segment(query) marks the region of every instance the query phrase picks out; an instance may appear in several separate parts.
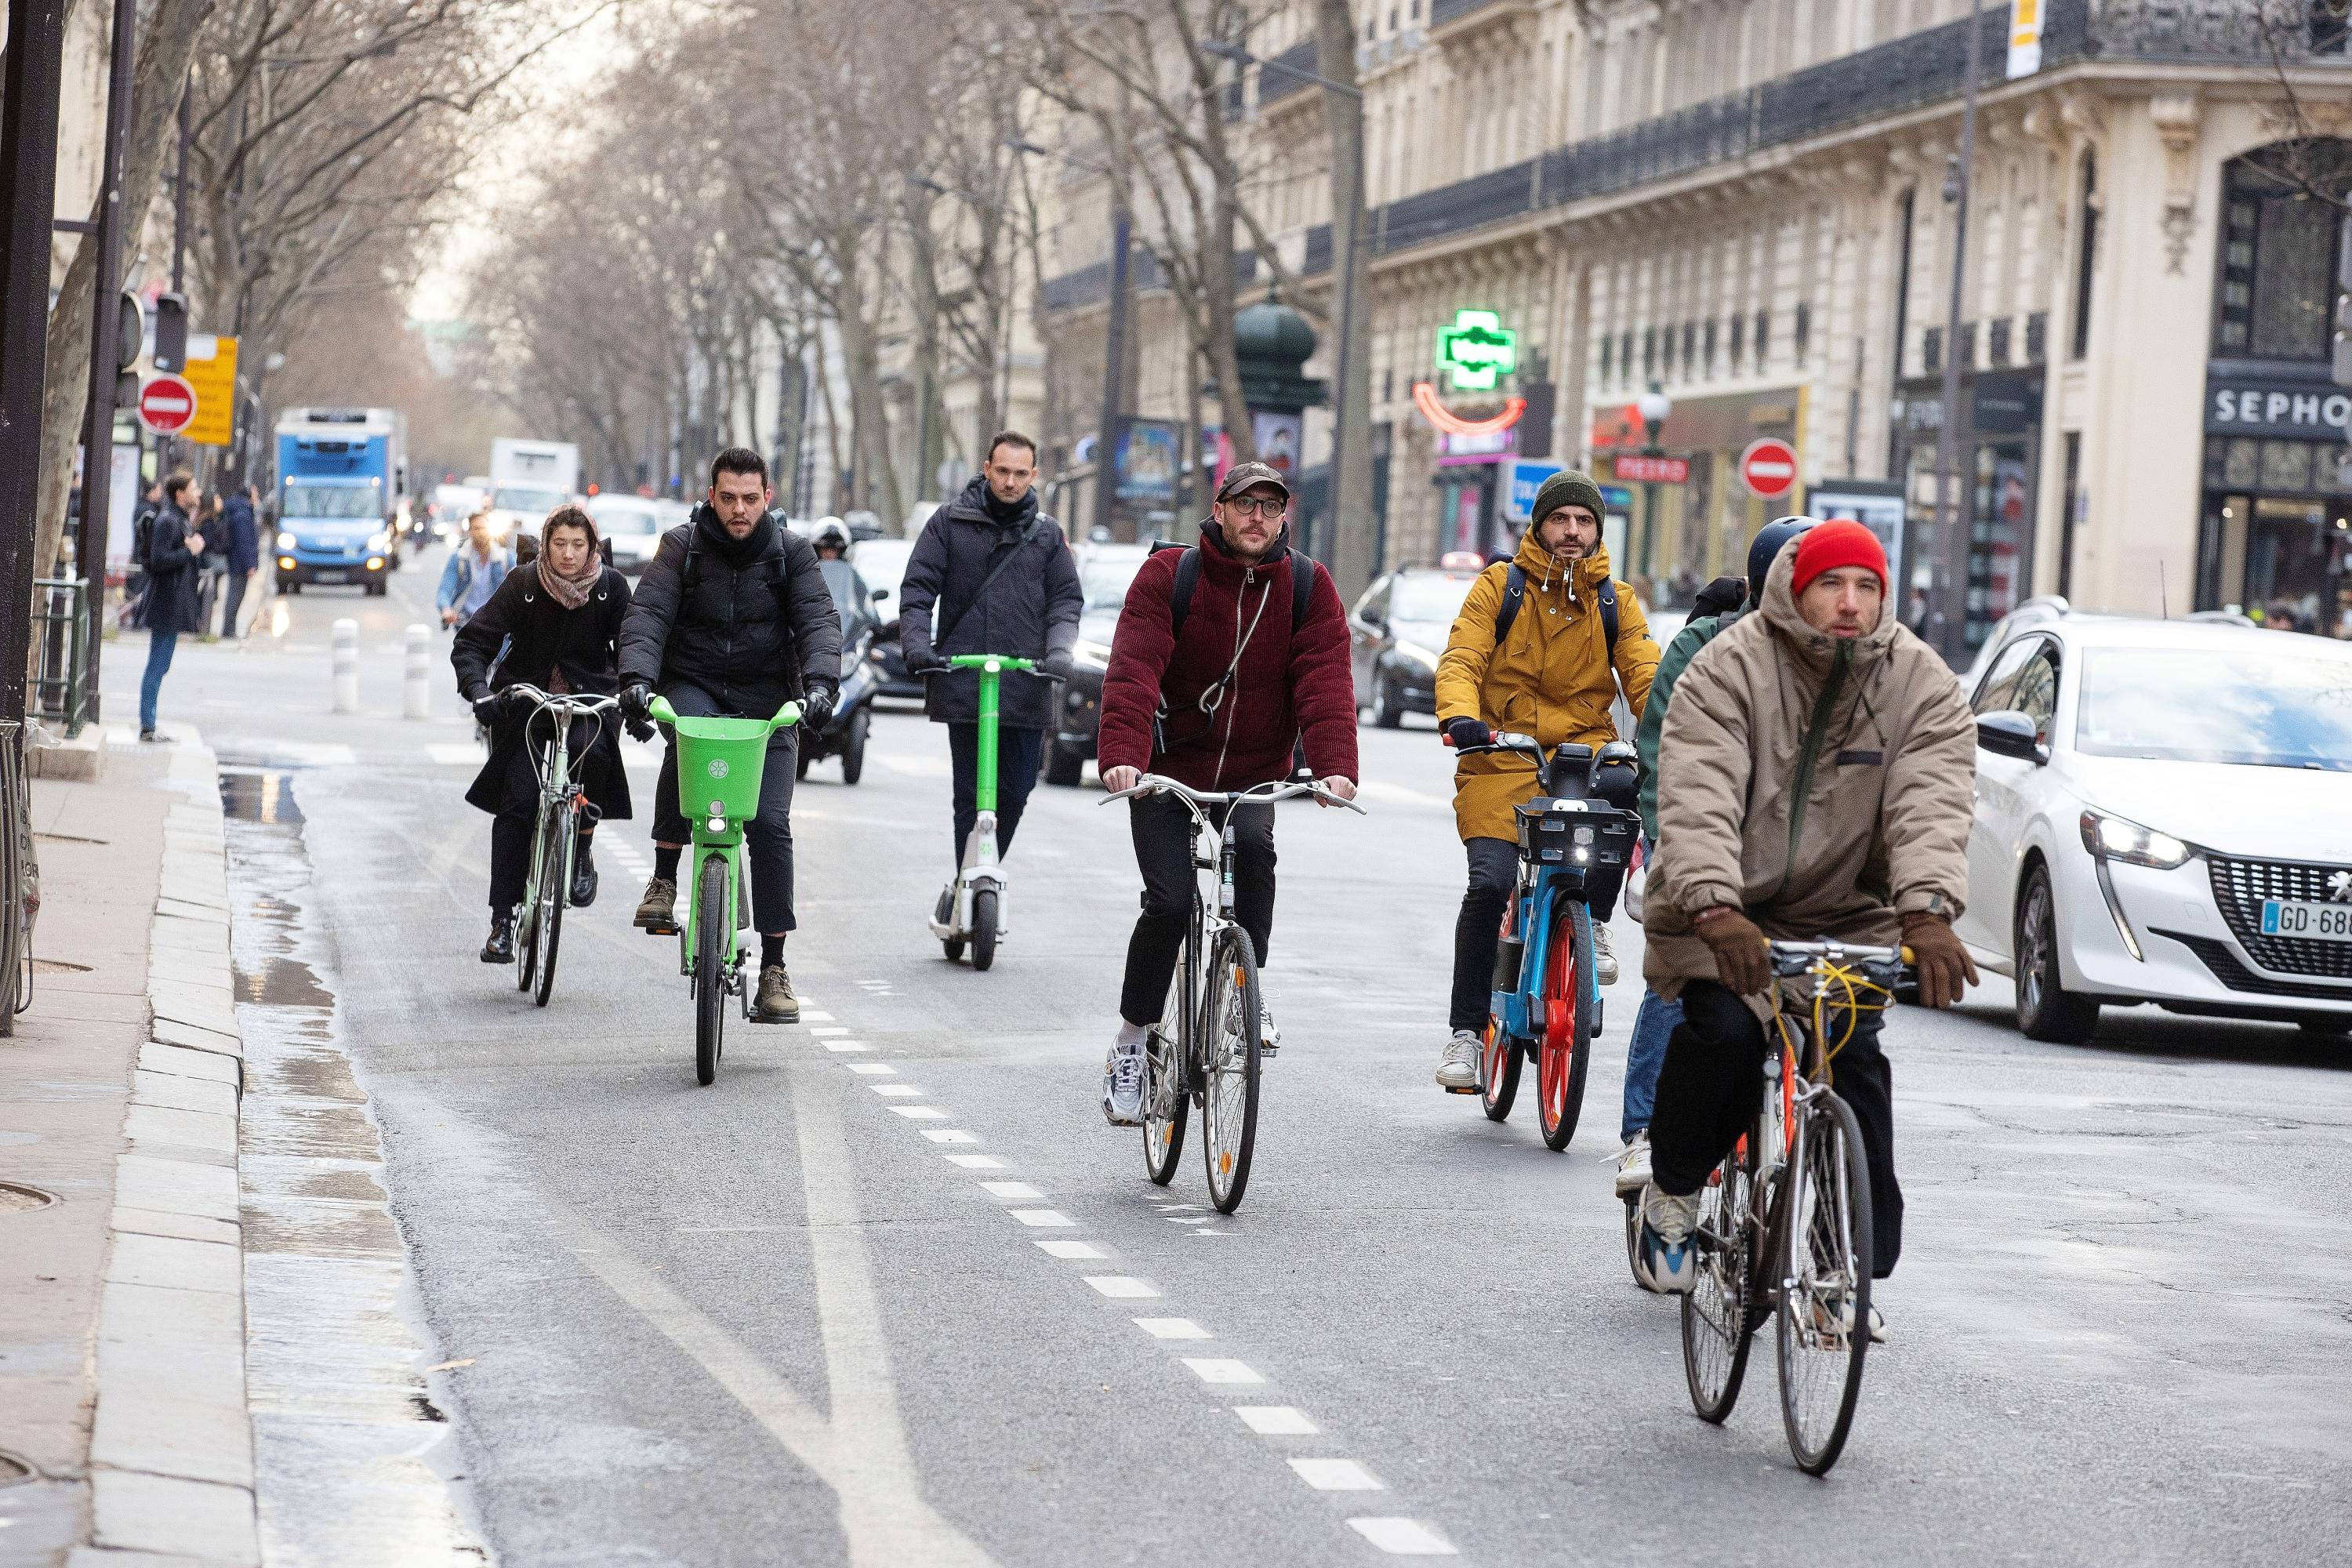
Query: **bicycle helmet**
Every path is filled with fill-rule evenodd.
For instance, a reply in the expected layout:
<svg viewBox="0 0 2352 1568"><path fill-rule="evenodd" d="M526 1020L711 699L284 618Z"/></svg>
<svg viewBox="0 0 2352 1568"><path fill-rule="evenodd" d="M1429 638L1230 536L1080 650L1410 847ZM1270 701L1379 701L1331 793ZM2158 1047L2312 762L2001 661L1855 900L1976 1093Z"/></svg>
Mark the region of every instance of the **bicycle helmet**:
<svg viewBox="0 0 2352 1568"><path fill-rule="evenodd" d="M830 547L845 554L851 546L852 537L846 525L839 517L826 516L818 520L812 529L809 536L812 546L820 550Z"/></svg>
<svg viewBox="0 0 2352 1568"><path fill-rule="evenodd" d="M1815 526L1820 520L1807 516L1792 515L1778 519L1761 528L1751 543L1748 558L1748 605L1752 606L1760 605L1765 581L1773 562L1788 541Z"/></svg>

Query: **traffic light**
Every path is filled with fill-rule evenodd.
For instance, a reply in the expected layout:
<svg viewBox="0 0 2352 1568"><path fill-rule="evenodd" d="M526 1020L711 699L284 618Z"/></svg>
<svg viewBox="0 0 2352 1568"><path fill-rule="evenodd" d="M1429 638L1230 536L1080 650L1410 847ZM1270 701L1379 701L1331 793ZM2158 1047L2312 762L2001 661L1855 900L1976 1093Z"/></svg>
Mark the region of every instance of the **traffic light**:
<svg viewBox="0 0 2352 1568"><path fill-rule="evenodd" d="M143 349L145 324L143 306L136 293L125 289L119 295L115 363L116 376L114 405L118 410L135 406L139 394L139 379L134 367Z"/></svg>
<svg viewBox="0 0 2352 1568"><path fill-rule="evenodd" d="M164 292L158 295L155 303L154 342L152 362L157 370L179 373L185 369L187 330L187 301L184 294Z"/></svg>

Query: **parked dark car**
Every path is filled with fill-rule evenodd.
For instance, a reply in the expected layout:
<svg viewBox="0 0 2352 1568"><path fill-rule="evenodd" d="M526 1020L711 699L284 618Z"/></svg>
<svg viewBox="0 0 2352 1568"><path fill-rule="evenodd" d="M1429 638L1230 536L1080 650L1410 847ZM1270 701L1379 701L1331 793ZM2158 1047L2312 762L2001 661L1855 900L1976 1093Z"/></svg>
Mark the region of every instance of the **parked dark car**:
<svg viewBox="0 0 2352 1568"><path fill-rule="evenodd" d="M1116 627L1129 588L1149 552L1148 545L1087 542L1076 550L1085 599L1071 673L1062 687L1055 732L1047 740L1043 772L1046 783L1076 786L1081 782L1085 762L1095 757L1103 679Z"/></svg>
<svg viewBox="0 0 2352 1568"><path fill-rule="evenodd" d="M1475 572L1409 567L1377 578L1358 601L1349 616L1355 693L1360 709L1369 710L1380 727L1398 728L1405 712L1435 714L1434 674L1454 620L1476 577Z"/></svg>
<svg viewBox="0 0 2352 1568"><path fill-rule="evenodd" d="M920 700L925 694L922 681L907 671L899 641L897 602L914 542L913 539L858 539L852 545L848 557L866 584L881 622L867 656L880 680L877 696Z"/></svg>

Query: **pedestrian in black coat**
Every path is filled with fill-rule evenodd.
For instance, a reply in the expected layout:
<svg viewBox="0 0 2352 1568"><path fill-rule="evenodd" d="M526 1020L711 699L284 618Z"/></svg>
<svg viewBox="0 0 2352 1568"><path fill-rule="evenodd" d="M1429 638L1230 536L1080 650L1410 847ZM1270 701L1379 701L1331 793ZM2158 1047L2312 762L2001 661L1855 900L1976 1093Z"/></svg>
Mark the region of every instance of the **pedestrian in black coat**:
<svg viewBox="0 0 2352 1568"><path fill-rule="evenodd" d="M771 719L790 700L801 701L801 724L820 730L832 711L840 682L841 623L814 550L773 512L765 461L749 449L730 447L713 458L709 493L687 523L667 532L640 579L620 637L620 676L626 712L641 719L656 690L680 716ZM746 827L754 919L762 938L761 975L753 1014L758 1022L792 1022L799 1012L782 958L784 937L794 928L790 805L796 767L796 734L789 725L772 733L763 764L758 809ZM656 935L674 932L678 862L692 832L679 806L674 734L658 777L653 824L656 868L635 918L639 928Z"/></svg>
<svg viewBox="0 0 2352 1568"><path fill-rule="evenodd" d="M583 508L559 507L541 526L542 551L532 567L511 572L480 611L456 633L451 657L459 690L492 727L491 753L467 793L467 803L494 816L490 875L491 936L481 952L484 963L510 960L513 915L523 896L540 796L535 751L551 740L552 721L527 700L502 700L497 695L520 683L553 694L611 695L618 689L617 644L632 596L626 577L599 559L594 521ZM590 809L579 819L570 900L575 907L593 903L598 882L591 851L596 822L632 816L632 799L617 741L618 715L576 719L572 736L572 775L586 795Z"/></svg>
<svg viewBox="0 0 2352 1568"><path fill-rule="evenodd" d="M1046 673L1007 672L1001 676L996 830L999 856L1008 850L1042 761L1045 729L1053 720L1054 679L1067 673L1085 598L1076 566L1057 521L1040 511L1034 491L1035 447L1026 437L1008 430L992 440L985 470L930 518L909 557L900 597L900 644L909 671L940 670L950 654L990 653L1038 660ZM979 672L956 669L930 674L926 682L926 713L948 727L953 769L952 815L956 863L961 868L976 816Z"/></svg>
<svg viewBox="0 0 2352 1568"><path fill-rule="evenodd" d="M191 475L176 471L164 481L164 504L149 527L148 579L141 617L149 633L148 657L141 683L140 722L142 741L156 741L157 702L163 679L171 667L179 634L201 629L202 620L197 587L202 537L190 521L188 509L194 505L198 492Z"/></svg>

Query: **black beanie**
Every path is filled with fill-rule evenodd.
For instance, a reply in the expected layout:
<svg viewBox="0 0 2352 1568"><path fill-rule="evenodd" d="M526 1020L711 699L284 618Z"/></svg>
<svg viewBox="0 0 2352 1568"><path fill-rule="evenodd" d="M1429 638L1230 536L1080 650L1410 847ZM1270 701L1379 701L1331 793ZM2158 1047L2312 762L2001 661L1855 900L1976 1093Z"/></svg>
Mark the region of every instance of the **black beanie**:
<svg viewBox="0 0 2352 1568"><path fill-rule="evenodd" d="M1605 519L1606 510L1599 487L1589 476L1579 470L1564 469L1546 479L1538 489L1530 514L1530 527L1538 526L1553 511L1565 505L1580 505L1589 509L1596 520Z"/></svg>

